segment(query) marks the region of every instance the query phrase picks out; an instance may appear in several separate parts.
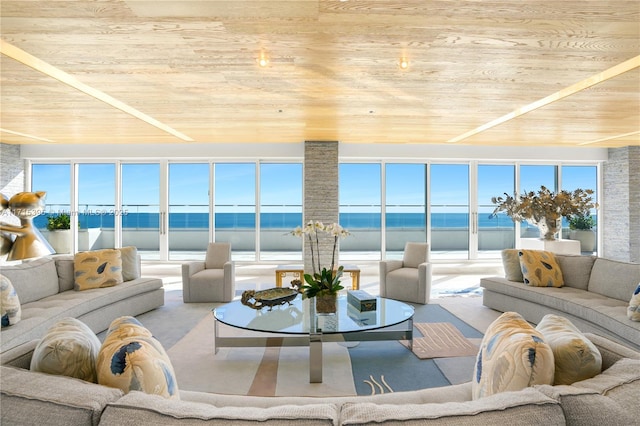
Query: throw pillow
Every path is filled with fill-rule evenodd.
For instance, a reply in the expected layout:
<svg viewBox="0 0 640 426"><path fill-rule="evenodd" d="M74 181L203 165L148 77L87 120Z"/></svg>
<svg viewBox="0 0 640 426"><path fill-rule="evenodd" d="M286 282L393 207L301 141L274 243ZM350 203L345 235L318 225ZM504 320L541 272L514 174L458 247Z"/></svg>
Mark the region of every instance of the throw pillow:
<svg viewBox="0 0 640 426"><path fill-rule="evenodd" d="M21 320L21 307L19 298L10 280L5 276L0 274L0 293L1 327L4 328L15 324Z"/></svg>
<svg viewBox="0 0 640 426"><path fill-rule="evenodd" d="M593 377L600 373L602 368L602 357L596 346L579 331L568 319L557 315L549 314L544 316L535 329L540 331L553 351L555 367L554 385L567 385Z"/></svg>
<svg viewBox="0 0 640 426"><path fill-rule="evenodd" d="M543 335L532 326L519 314L515 312L505 312L489 326L482 340L476 361L472 383L472 396L474 400L483 397L506 391L517 391L533 385L542 384L552 384L554 379L554 361L552 349L545 341Z"/></svg>
<svg viewBox="0 0 640 426"><path fill-rule="evenodd" d="M510 281L519 282L523 282L523 276L521 266L520 267L519 250L517 249L505 249L501 251L502 262L505 273L505 278Z"/></svg>
<svg viewBox="0 0 640 426"><path fill-rule="evenodd" d="M554 254L550 252L541 250L519 250L519 257L524 283L530 286L545 287L562 287L564 283L562 272Z"/></svg>
<svg viewBox="0 0 640 426"><path fill-rule="evenodd" d="M69 317L58 321L48 329L45 335L35 348L31 361L30 370L56 375L62 375L77 378L93 383L97 383L96 362L101 343L93 331L86 325L77 319Z"/></svg>
<svg viewBox="0 0 640 426"><path fill-rule="evenodd" d="M94 251L80 252L75 255L74 260L75 281L74 286L75 290L84 290L97 288L114 286L123 282L122 271L122 264L120 251L113 249L105 249Z"/></svg>
<svg viewBox="0 0 640 426"><path fill-rule="evenodd" d="M640 321L640 282L634 291L628 306L627 313L628 318L634 321Z"/></svg>
<svg viewBox="0 0 640 426"><path fill-rule="evenodd" d="M138 257L137 248L134 246L130 246L117 249L120 251L122 262L122 273L124 281L129 281L140 278L141 273L138 261Z"/></svg>
<svg viewBox="0 0 640 426"><path fill-rule="evenodd" d="M112 322L107 332L97 360L98 384L118 388L125 392L136 391L159 395L168 398L179 399L179 393L174 370L168 356L159 341L153 337L150 331L134 318L129 316L125 316L116 319Z"/></svg>

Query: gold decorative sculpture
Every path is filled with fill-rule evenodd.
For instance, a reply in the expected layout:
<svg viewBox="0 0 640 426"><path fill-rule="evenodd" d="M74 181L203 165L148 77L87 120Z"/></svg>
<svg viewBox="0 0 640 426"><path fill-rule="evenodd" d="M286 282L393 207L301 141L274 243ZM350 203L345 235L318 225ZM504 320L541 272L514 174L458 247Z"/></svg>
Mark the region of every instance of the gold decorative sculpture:
<svg viewBox="0 0 640 426"><path fill-rule="evenodd" d="M33 224L33 218L43 213L44 209L44 199L47 192L21 192L14 195L6 202L6 197L2 195L2 200L3 212L7 205L9 211L15 216L20 219L20 225L14 225L0 221L0 229L3 233L2 244L2 251L6 250L6 244L10 247L7 251L7 261L26 259L45 256L55 252L53 249ZM6 233L16 236L13 240L10 236L6 238Z"/></svg>

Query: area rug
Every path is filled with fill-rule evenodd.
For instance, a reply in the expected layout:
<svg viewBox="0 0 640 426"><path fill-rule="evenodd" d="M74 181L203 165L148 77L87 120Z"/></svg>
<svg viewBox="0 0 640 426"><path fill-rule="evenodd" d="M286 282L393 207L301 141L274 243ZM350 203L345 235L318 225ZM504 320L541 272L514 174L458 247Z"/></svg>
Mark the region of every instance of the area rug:
<svg viewBox="0 0 640 426"><path fill-rule="evenodd" d="M414 338L412 344L412 351L418 358L423 359L453 357L475 356L479 348L473 344L451 323L417 323L413 325L424 337ZM408 341L400 341L404 346L409 347Z"/></svg>
<svg viewBox="0 0 640 426"><path fill-rule="evenodd" d="M323 383L309 383L309 347L279 347L274 339L273 346L253 348L249 347L221 348L215 354L213 328L213 317L209 311L167 350L176 373L178 385L182 390L188 390L243 395L278 396L320 396L365 395L422 389L460 383L471 379L475 356L463 356L459 354L442 358L420 359L398 341L380 341L352 343L323 343ZM415 326L414 341L438 332L432 323L447 323L465 338L480 341L482 334L438 304L415 305L414 325L427 322L429 328ZM243 333L250 333L228 327L220 327L224 335ZM153 323L152 318L146 317L148 323ZM452 335L452 331L448 328L447 335Z"/></svg>

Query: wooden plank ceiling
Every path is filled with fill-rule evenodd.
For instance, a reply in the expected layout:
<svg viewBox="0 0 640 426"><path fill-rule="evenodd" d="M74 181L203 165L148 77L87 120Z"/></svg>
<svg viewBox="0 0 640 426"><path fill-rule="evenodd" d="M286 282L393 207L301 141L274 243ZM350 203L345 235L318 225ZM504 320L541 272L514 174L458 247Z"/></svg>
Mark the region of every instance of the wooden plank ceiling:
<svg viewBox="0 0 640 426"><path fill-rule="evenodd" d="M640 1L559 0L469 1L437 0L392 1L374 0L230 0L226 1L122 0L74 1L1 0L1 142L17 144L46 143L85 144L263 142L297 143L306 140L336 140L346 143L381 143L458 144L504 146L564 146L613 147L640 145ZM399 66L402 58L408 62L406 69Z"/></svg>

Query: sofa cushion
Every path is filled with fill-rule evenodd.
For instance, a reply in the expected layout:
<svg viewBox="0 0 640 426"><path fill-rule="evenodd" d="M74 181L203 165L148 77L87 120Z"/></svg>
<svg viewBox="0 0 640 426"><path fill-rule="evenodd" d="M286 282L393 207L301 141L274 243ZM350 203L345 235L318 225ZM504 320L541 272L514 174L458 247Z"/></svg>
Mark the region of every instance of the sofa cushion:
<svg viewBox="0 0 640 426"><path fill-rule="evenodd" d="M18 264L2 266L2 274L6 276L11 282L19 298L22 305L48 297L57 294L59 290L58 278L54 260L50 258L45 257L28 261Z"/></svg>
<svg viewBox="0 0 640 426"><path fill-rule="evenodd" d="M567 286L584 290L587 290L592 268L596 258L595 256L563 255L555 254L555 258L559 265L563 276L565 286Z"/></svg>
<svg viewBox="0 0 640 426"><path fill-rule="evenodd" d="M2 412L2 425L98 425L100 417L107 403L117 401L123 394L121 390L97 385L77 379L40 373L0 365L0 375L2 382L0 389Z"/></svg>
<svg viewBox="0 0 640 426"><path fill-rule="evenodd" d="M533 388L529 388L516 392L505 392L477 400L465 402L437 404L393 404L353 403L345 404L341 412L341 425L362 425L385 424L422 425L431 423L438 424L465 425L486 425L537 424L546 425L565 424L564 417L560 406L557 401L544 395Z"/></svg>
<svg viewBox="0 0 640 426"><path fill-rule="evenodd" d="M81 290L114 286L123 282L122 271L122 262L119 250L111 249L103 249L105 250L90 251L77 253L74 258L74 262L75 290Z"/></svg>
<svg viewBox="0 0 640 426"><path fill-rule="evenodd" d="M505 273L505 278L510 281L519 282L524 282L522 271L520 264L519 251L518 249L505 249L501 251L502 262Z"/></svg>
<svg viewBox="0 0 640 426"><path fill-rule="evenodd" d="M59 291L61 292L75 289L74 288L75 281L74 272L74 255L63 254L61 255L57 255L51 256L55 261L58 276L59 286Z"/></svg>
<svg viewBox="0 0 640 426"><path fill-rule="evenodd" d="M594 390L597 392L614 400L636 419L640 419L640 404L638 404L638 395L640 395L640 359L635 359L623 358L595 377L582 381L574 383L572 386Z"/></svg>
<svg viewBox="0 0 640 426"><path fill-rule="evenodd" d="M93 331L86 325L77 319L69 317L58 321L52 325L34 350L30 366L30 370L51 374L72 377L95 383L97 382L96 369L96 361L101 343Z"/></svg>
<svg viewBox="0 0 640 426"><path fill-rule="evenodd" d="M596 346L588 339L568 319L557 315L549 314L544 316L540 323L536 326L536 330L540 331L553 351L555 368L554 385L566 385L592 377L600 373L602 366L602 358Z"/></svg>
<svg viewBox="0 0 640 426"><path fill-rule="evenodd" d="M0 305L1 327L6 327L14 325L20 321L21 317L21 307L19 298L10 280L5 276L0 274Z"/></svg>
<svg viewBox="0 0 640 426"><path fill-rule="evenodd" d="M136 246L129 246L117 249L120 251L122 263L122 275L124 281L128 281L140 278L141 274L140 268L138 260L138 254Z"/></svg>
<svg viewBox="0 0 640 426"><path fill-rule="evenodd" d="M561 269L555 258L554 254L550 252L541 250L520 250L519 253L520 264L522 271L524 283L530 286L545 287L563 287L564 281Z"/></svg>
<svg viewBox="0 0 640 426"><path fill-rule="evenodd" d="M224 425L291 425L326 426L338 424L338 412L334 404L320 402L306 405L286 405L286 399L281 400L283 404L262 408L245 405L241 408L235 407L218 407L207 404L174 400L168 400L155 395L149 395L139 392L130 392L118 401L107 406L99 423L104 426L110 425L119 426L125 424L136 425L159 424L166 424L200 425L206 423Z"/></svg>
<svg viewBox="0 0 640 426"><path fill-rule="evenodd" d="M540 385L533 388L544 394L560 402L567 425L629 425L636 424L638 417L621 405L614 399L603 395L593 390L564 385L556 386Z"/></svg>
<svg viewBox="0 0 640 426"><path fill-rule="evenodd" d="M588 287L588 291L596 293L622 301L628 302L630 297L640 280L640 264L636 264L621 262L603 258L597 258L592 269Z"/></svg>
<svg viewBox="0 0 640 426"><path fill-rule="evenodd" d="M98 382L103 385L119 388L126 393L136 390L169 398L179 399L179 392L173 367L169 358L161 344L138 320L130 316L124 316L114 320L110 325L99 353L97 362Z"/></svg>
<svg viewBox="0 0 640 426"><path fill-rule="evenodd" d="M517 313L513 312L505 312L492 323L485 332L476 360L472 384L472 395L474 400L501 392L519 390L535 384L552 384L554 373L553 353L549 345L544 341L544 337Z"/></svg>
<svg viewBox="0 0 640 426"><path fill-rule="evenodd" d="M630 300L629 305L627 309L627 317L633 321L640 321L640 282L634 291Z"/></svg>

